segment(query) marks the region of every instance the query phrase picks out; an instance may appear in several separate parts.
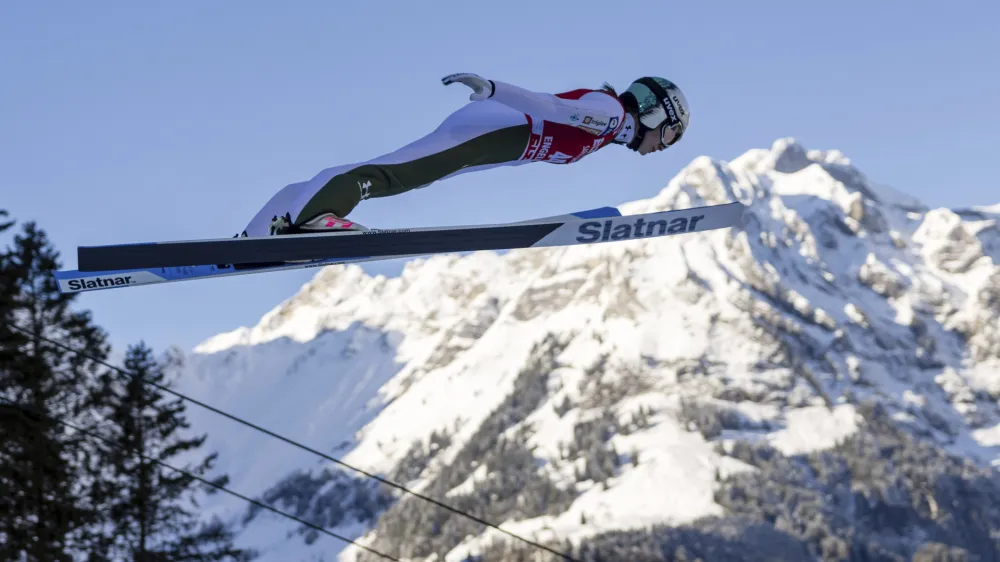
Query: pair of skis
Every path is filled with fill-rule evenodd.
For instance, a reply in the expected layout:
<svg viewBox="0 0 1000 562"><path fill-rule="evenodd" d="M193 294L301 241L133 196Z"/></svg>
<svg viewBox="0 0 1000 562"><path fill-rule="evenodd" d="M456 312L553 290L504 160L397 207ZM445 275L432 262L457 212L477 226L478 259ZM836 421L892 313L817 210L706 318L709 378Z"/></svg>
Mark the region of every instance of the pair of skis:
<svg viewBox="0 0 1000 562"><path fill-rule="evenodd" d="M261 237L250 237L78 247L78 270L59 271L55 275L61 292L79 292L248 274L421 256L441 253L580 245L651 238L719 229L735 225L743 214L744 205L734 203L624 216L614 207L605 207L559 216L505 224L371 230Z"/></svg>

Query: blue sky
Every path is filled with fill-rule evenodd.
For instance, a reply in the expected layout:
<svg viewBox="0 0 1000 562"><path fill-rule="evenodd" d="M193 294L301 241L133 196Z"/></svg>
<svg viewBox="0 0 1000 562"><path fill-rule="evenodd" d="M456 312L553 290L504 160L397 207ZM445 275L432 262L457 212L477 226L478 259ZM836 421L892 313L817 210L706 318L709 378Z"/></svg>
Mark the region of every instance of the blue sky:
<svg viewBox="0 0 1000 562"><path fill-rule="evenodd" d="M993 166L1000 139L997 3L957 1L948 7L931 2L672 2L639 0L622 3L580 1L430 2L196 2L189 0L167 3L4 1L0 13L0 203L19 220L37 220L63 253L65 268L74 268L76 245L230 236L239 230L274 191L330 166L364 160L392 150L429 132L447 115L468 101L468 88L439 84L443 75L467 70L538 91L560 91L610 82L621 89L641 74L664 75L682 86L692 106L692 128L680 145L646 158L613 146L570 166L534 165L465 175L398 197L365 202L350 216L368 226L390 227L513 221L650 197L698 154L726 160L789 135L811 148L839 148L874 180L894 186L938 207L999 203ZM188 348L213 334L251 324L310 279L312 272L294 272L92 293L78 299L120 346L143 338L158 349L173 343ZM372 272L396 274L399 261L370 267Z"/></svg>

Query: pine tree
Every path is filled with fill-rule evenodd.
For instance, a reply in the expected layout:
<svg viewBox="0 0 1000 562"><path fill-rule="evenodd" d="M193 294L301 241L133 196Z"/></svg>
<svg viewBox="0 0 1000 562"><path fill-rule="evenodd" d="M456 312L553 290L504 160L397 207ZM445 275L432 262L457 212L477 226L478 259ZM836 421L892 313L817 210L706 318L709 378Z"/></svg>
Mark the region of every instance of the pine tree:
<svg viewBox="0 0 1000 562"><path fill-rule="evenodd" d="M110 473L101 496L106 499L105 510L111 516L101 546L111 557L144 562L203 562L227 560L250 560L253 554L233 547L233 534L217 521L206 524L188 507L204 486L198 480L158 464L152 458L204 478L213 467L217 454L209 454L194 465L179 466L178 457L191 458L204 443L206 436L185 435L189 425L185 418L185 403L179 399L169 400L167 394L149 382L168 388L163 366L156 361L150 348L141 342L128 348L124 366L135 377L109 373L101 377L101 391L97 402L102 406L102 416L111 427L112 445L103 447L102 453ZM225 485L225 476L214 481Z"/></svg>
<svg viewBox="0 0 1000 562"><path fill-rule="evenodd" d="M89 313L70 311L73 295L60 294L51 274L59 268L58 255L42 230L29 221L0 258L0 432L0 559L46 562L69 560L73 552L85 551L86 532L98 516L84 490L83 467L92 459L86 437L63 426L59 420L87 427L92 425L83 409L90 390L88 386L100 369L99 363L46 341L50 339L103 360L107 353L104 333L91 323ZM4 230L13 224L7 221L1 225Z"/></svg>
<svg viewBox="0 0 1000 562"><path fill-rule="evenodd" d="M15 224L15 221L11 220L4 221L0 221L0 232L3 232L7 230ZM9 212L3 209L0 209L0 218L4 218L9 216Z"/></svg>

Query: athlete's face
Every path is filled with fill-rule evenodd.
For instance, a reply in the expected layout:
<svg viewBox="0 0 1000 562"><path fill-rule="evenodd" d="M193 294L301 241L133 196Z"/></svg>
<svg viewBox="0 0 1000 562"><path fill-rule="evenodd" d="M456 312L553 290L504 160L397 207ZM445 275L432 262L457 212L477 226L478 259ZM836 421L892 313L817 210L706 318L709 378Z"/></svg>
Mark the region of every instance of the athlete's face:
<svg viewBox="0 0 1000 562"><path fill-rule="evenodd" d="M661 141L660 131L658 129L647 131L636 151L641 155L645 155L651 153L660 151L666 148Z"/></svg>
<svg viewBox="0 0 1000 562"><path fill-rule="evenodd" d="M674 143L676 140L676 134L675 130L664 124L656 129L648 131L636 151L642 155L663 150Z"/></svg>

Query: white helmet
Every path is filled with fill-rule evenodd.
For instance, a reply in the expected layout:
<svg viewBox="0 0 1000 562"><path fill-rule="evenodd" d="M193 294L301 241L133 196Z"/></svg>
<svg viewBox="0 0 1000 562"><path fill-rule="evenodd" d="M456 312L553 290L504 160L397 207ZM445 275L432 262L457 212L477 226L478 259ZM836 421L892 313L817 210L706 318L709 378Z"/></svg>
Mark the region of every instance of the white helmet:
<svg viewBox="0 0 1000 562"><path fill-rule="evenodd" d="M688 128L690 112L686 97L676 84L664 78L658 77L645 77L635 80L621 96L623 102L626 106L633 105L639 117L639 130L628 146L634 150L638 147L646 133L660 128L661 140L664 146L669 146L677 142Z"/></svg>

